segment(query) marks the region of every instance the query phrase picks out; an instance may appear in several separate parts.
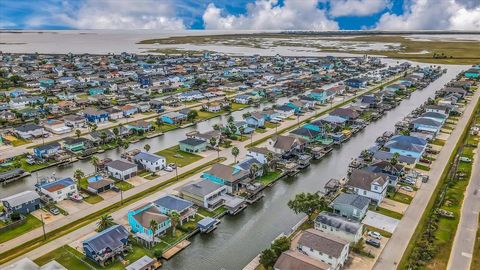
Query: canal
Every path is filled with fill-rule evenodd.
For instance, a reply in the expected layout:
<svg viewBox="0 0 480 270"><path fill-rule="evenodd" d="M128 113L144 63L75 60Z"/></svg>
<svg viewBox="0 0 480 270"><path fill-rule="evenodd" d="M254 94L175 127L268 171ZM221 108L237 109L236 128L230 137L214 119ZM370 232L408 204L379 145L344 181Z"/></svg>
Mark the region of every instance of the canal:
<svg viewBox="0 0 480 270"><path fill-rule="evenodd" d="M215 124L225 124L229 116L233 116L235 120L242 120L245 113L263 109L265 107L272 106L273 103L263 103L258 107L248 107L242 110L235 111L227 115L224 115L209 119L205 121L199 122L194 126L169 131L162 136L156 137L149 139L145 139L135 143L131 143L128 150L135 149L143 149L144 145L149 144L151 147L151 152L155 152L177 145L179 141L185 139L188 132L196 130L200 132L210 131ZM95 172L89 158L86 159L77 161L70 166L62 167L53 166L34 173L29 176L5 185L0 185L0 199L26 190L33 190L37 180L47 177L54 176L58 178L73 177L73 173L77 168L87 174ZM118 148L95 154L101 159L105 158L118 159L126 149ZM288 97L281 97L274 102L277 104L282 104L288 101Z"/></svg>
<svg viewBox="0 0 480 270"><path fill-rule="evenodd" d="M429 97L433 97L435 91L439 89L466 67L459 66L448 66L448 72L421 91L414 92L409 100L405 100L398 106L385 114L382 118L371 124L321 161L315 162L307 170L292 178L287 178L277 182L273 187L265 190L265 197L236 216L225 216L217 229L209 235L198 234L190 239L193 244L163 264L163 269L176 270L234 270L241 269L272 242L280 233L289 233L291 229L303 216L294 214L287 206L287 202L299 192L314 192L323 189L324 184L330 179L344 177L351 159L358 156L362 150L374 144L376 138L388 130L393 132L395 123L401 120L413 110L425 102Z"/></svg>

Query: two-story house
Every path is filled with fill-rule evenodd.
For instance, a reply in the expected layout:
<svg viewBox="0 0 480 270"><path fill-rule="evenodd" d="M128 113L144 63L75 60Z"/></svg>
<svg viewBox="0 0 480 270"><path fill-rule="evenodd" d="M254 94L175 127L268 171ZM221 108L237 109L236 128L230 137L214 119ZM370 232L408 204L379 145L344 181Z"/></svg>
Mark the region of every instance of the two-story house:
<svg viewBox="0 0 480 270"><path fill-rule="evenodd" d="M133 159L136 163L140 165L140 168L147 170L151 172L156 172L163 169L166 165L166 161L165 157L145 152L141 152L139 153L133 157Z"/></svg>
<svg viewBox="0 0 480 270"><path fill-rule="evenodd" d="M385 198L389 181L388 180L388 176L382 173L376 173L370 172L366 170L360 169L354 169L349 176L347 187L351 188L356 194L369 198L375 203L380 204L383 200Z"/></svg>

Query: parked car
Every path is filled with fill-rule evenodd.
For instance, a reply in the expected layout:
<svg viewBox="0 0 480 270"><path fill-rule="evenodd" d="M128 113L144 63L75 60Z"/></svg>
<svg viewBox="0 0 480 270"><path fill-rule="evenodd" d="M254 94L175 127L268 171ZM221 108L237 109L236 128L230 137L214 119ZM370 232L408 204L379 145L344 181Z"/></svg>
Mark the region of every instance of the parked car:
<svg viewBox="0 0 480 270"><path fill-rule="evenodd" d="M460 161L468 163L470 163L473 161L469 158L467 157L463 157L463 156L459 158Z"/></svg>
<svg viewBox="0 0 480 270"><path fill-rule="evenodd" d="M380 241L379 241L375 239L368 239L367 241L366 239L366 244L370 245L374 247L379 248L381 247L381 245Z"/></svg>
<svg viewBox="0 0 480 270"><path fill-rule="evenodd" d="M117 186L113 186L111 189L116 192L120 192L120 190Z"/></svg>
<svg viewBox="0 0 480 270"><path fill-rule="evenodd" d="M59 215L60 213L59 209L54 207L53 207L49 209L49 212L53 214L54 215Z"/></svg>
<svg viewBox="0 0 480 270"><path fill-rule="evenodd" d="M172 172L173 170L173 168L169 166L167 166L163 169L168 172Z"/></svg>
<svg viewBox="0 0 480 270"><path fill-rule="evenodd" d="M173 169L175 169L177 165L174 163L169 163L167 166Z"/></svg>
<svg viewBox="0 0 480 270"><path fill-rule="evenodd" d="M374 231L369 231L368 234L368 236L372 237L376 239L381 239L382 237L383 236L379 233Z"/></svg>
<svg viewBox="0 0 480 270"><path fill-rule="evenodd" d="M413 192L414 190L412 187L408 186L402 186L400 189L410 192Z"/></svg>

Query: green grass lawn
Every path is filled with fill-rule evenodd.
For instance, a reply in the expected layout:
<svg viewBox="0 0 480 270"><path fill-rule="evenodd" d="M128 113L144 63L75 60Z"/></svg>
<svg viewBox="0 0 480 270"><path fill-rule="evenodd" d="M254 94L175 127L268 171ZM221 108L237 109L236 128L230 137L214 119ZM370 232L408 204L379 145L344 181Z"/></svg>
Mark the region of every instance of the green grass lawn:
<svg viewBox="0 0 480 270"><path fill-rule="evenodd" d="M55 260L63 266L68 269L90 270L99 266L92 262L86 260L84 255L73 248L69 246L64 246L57 249L38 258L34 262L41 266L42 266L53 260Z"/></svg>
<svg viewBox="0 0 480 270"><path fill-rule="evenodd" d="M395 192L397 193L387 193L387 197L390 199L406 204L410 204L413 199L413 197L407 195L399 192Z"/></svg>
<svg viewBox="0 0 480 270"><path fill-rule="evenodd" d="M126 181L116 181L115 184L115 186L119 188L120 190L125 191L130 189L134 187L132 184Z"/></svg>
<svg viewBox="0 0 480 270"><path fill-rule="evenodd" d="M430 169L431 168L427 165L417 163L415 166L416 169L419 169L425 171L429 171Z"/></svg>
<svg viewBox="0 0 480 270"><path fill-rule="evenodd" d="M89 196L85 198L84 197L84 201L90 204L95 204L100 202L103 201L103 198L99 195L88 194Z"/></svg>
<svg viewBox="0 0 480 270"><path fill-rule="evenodd" d="M270 129L273 128L280 126L281 125L277 123L273 123L266 121L265 123L265 127Z"/></svg>
<svg viewBox="0 0 480 270"><path fill-rule="evenodd" d="M445 140L439 139L435 139L433 140L429 143L440 146L444 146L446 142Z"/></svg>
<svg viewBox="0 0 480 270"><path fill-rule="evenodd" d="M212 118L218 116L219 116L226 113L226 111L222 110L218 112L214 112L200 111L199 109L198 114L198 120L200 120Z"/></svg>
<svg viewBox="0 0 480 270"><path fill-rule="evenodd" d="M247 107L250 105L236 103L232 103L231 106L231 110L234 111L242 109Z"/></svg>
<svg viewBox="0 0 480 270"><path fill-rule="evenodd" d="M11 144L15 147L16 147L27 144L31 143L33 141L23 139L21 138L17 138L17 140L12 141Z"/></svg>
<svg viewBox="0 0 480 270"><path fill-rule="evenodd" d="M376 212L383 215L391 217L395 219L396 219L400 220L403 216L403 214L384 208L380 207L376 207L378 208L374 211Z"/></svg>
<svg viewBox="0 0 480 270"><path fill-rule="evenodd" d="M277 180L281 173L280 171L272 171L274 172L269 172L265 173L262 177L256 179L256 181L260 183L265 186Z"/></svg>
<svg viewBox="0 0 480 270"><path fill-rule="evenodd" d="M364 228L368 231L374 231L379 233L384 237L391 238L392 234L391 233L374 227L364 224Z"/></svg>
<svg viewBox="0 0 480 270"><path fill-rule="evenodd" d="M7 231L3 232L0 233L0 243L6 242L20 235L39 227L42 225L41 221L32 215L30 215L30 214L26 216L26 222L23 224L17 227L11 229Z"/></svg>
<svg viewBox="0 0 480 270"><path fill-rule="evenodd" d="M265 129L257 128L256 127L255 132L260 133L264 133L268 131Z"/></svg>
<svg viewBox="0 0 480 270"><path fill-rule="evenodd" d="M167 163L174 163L176 162L178 166L182 167L195 162L201 159L202 159L202 157L198 155L181 151L178 145L162 150L154 154L160 155L165 157L167 161Z"/></svg>
<svg viewBox="0 0 480 270"><path fill-rule="evenodd" d="M223 207L220 207L214 210L215 211L210 211L204 208L200 207L199 207L197 211L197 213L203 216L208 217L214 217L219 215L226 211L227 210Z"/></svg>

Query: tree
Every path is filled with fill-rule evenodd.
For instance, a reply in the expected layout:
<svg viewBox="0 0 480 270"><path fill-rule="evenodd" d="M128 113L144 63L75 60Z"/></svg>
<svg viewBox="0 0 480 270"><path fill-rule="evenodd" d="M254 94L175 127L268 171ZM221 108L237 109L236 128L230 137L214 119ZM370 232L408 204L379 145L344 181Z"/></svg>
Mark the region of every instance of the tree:
<svg viewBox="0 0 480 270"><path fill-rule="evenodd" d="M272 152L268 152L266 156L267 164L269 166L266 166L270 169L273 168L274 155Z"/></svg>
<svg viewBox="0 0 480 270"><path fill-rule="evenodd" d="M38 117L36 117L34 118L34 122L37 126L40 122L40 121Z"/></svg>
<svg viewBox="0 0 480 270"><path fill-rule="evenodd" d="M250 170L250 175L253 180L255 180L258 172L260 168L258 164L255 163L251 165Z"/></svg>
<svg viewBox="0 0 480 270"><path fill-rule="evenodd" d="M171 211L168 215L170 219L171 223L172 231L172 236L175 236L176 234L176 227L179 223L180 219L180 217L179 213L175 211Z"/></svg>
<svg viewBox="0 0 480 270"><path fill-rule="evenodd" d="M93 131L97 130L98 126L95 124L91 124L91 130Z"/></svg>
<svg viewBox="0 0 480 270"><path fill-rule="evenodd" d="M122 142L122 147L126 150L129 146L129 142L126 140Z"/></svg>
<svg viewBox="0 0 480 270"><path fill-rule="evenodd" d="M326 206L325 199L317 193L302 193L296 194L295 199L288 201L288 207L293 210L296 214L303 213L309 216L310 219L313 218L313 214L317 211L323 210Z"/></svg>
<svg viewBox="0 0 480 270"><path fill-rule="evenodd" d="M83 171L79 169L78 169L77 170L76 169L74 173L74 177L77 181L78 184L80 180L84 177L85 177L85 175Z"/></svg>
<svg viewBox="0 0 480 270"><path fill-rule="evenodd" d="M100 219L97 223L97 231L101 232L102 231L114 225L115 224L112 217L110 215L106 214L104 215L102 215Z"/></svg>
<svg viewBox="0 0 480 270"><path fill-rule="evenodd" d="M106 143L107 136L108 136L106 132L104 131L102 131L100 135L100 137L103 145L104 144Z"/></svg>
<svg viewBox="0 0 480 270"><path fill-rule="evenodd" d="M156 220L152 219L149 224L150 228L152 231L153 237L155 237L158 226L158 222Z"/></svg>
<svg viewBox="0 0 480 270"><path fill-rule="evenodd" d="M231 115L227 118L227 122L229 123L233 123L234 121L233 115L232 117Z"/></svg>
<svg viewBox="0 0 480 270"><path fill-rule="evenodd" d="M243 136L245 129L243 126L240 126L238 129L240 133L241 139L242 140L243 140Z"/></svg>
<svg viewBox="0 0 480 270"><path fill-rule="evenodd" d="M146 152L150 152L149 151L151 148L152 147L148 144L146 144L144 145L144 149Z"/></svg>
<svg viewBox="0 0 480 270"><path fill-rule="evenodd" d="M271 248L275 253L277 257L281 255L281 253L290 249L291 243L287 236L282 236L274 241L271 246Z"/></svg>
<svg viewBox="0 0 480 270"><path fill-rule="evenodd" d="M112 130L112 131L116 138L117 136L118 138L119 132L119 131L118 127L114 127Z"/></svg>
<svg viewBox="0 0 480 270"><path fill-rule="evenodd" d="M93 156L92 158L91 156L91 162L93 165L95 169L95 173L96 172L98 171L98 167L100 160L97 156Z"/></svg>
<svg viewBox="0 0 480 270"><path fill-rule="evenodd" d="M235 147L232 148L231 152L234 157L235 161L236 164L237 156L238 156L240 152L239 148L235 146Z"/></svg>
<svg viewBox="0 0 480 270"><path fill-rule="evenodd" d="M394 153L390 159L390 164L394 166L398 163L399 153Z"/></svg>
<svg viewBox="0 0 480 270"><path fill-rule="evenodd" d="M275 253L272 249L269 248L264 250L261 253L259 262L267 269L268 269L274 266L275 263L278 258Z"/></svg>
<svg viewBox="0 0 480 270"><path fill-rule="evenodd" d="M81 134L81 131L78 129L76 129L75 134L77 137L78 138L80 138Z"/></svg>
<svg viewBox="0 0 480 270"><path fill-rule="evenodd" d="M213 149L214 147L215 149L215 147L217 143L217 141L215 137L212 137L209 141L209 142Z"/></svg>
<svg viewBox="0 0 480 270"><path fill-rule="evenodd" d="M198 112L196 110L192 110L188 112L187 116L187 120L193 122L198 116Z"/></svg>

